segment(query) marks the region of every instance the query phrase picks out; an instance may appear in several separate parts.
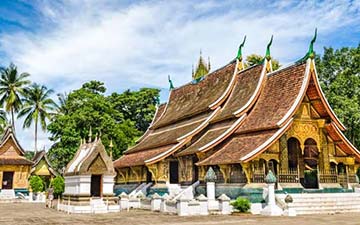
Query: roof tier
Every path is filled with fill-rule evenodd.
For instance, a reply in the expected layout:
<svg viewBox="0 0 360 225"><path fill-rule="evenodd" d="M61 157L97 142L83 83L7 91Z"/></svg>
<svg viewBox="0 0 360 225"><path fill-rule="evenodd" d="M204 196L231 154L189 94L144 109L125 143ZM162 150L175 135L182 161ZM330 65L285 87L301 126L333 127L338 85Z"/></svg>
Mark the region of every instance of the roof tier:
<svg viewBox="0 0 360 225"><path fill-rule="evenodd" d="M234 61L229 64L209 74L200 82L196 84L190 83L175 89L171 91L169 101L164 114L152 127L154 129L174 123L177 121L188 118L193 116L210 110L209 106L214 102L219 99L227 88L230 83L232 79L236 64L236 61Z"/></svg>

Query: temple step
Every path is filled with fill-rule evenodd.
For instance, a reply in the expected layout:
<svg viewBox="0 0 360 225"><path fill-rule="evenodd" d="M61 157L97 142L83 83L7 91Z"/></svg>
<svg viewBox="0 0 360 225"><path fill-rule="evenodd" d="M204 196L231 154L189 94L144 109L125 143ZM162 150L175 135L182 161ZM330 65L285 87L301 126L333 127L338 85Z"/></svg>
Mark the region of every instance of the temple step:
<svg viewBox="0 0 360 225"><path fill-rule="evenodd" d="M288 204L288 208L295 209L297 214L326 214L339 213L360 212L360 193L325 193L321 194L291 194L292 199L293 197L293 202ZM286 195L277 195L283 202Z"/></svg>
<svg viewBox="0 0 360 225"><path fill-rule="evenodd" d="M93 198L93 200L92 198L90 202L91 208L93 213L106 213L108 211L107 208L107 207L102 198Z"/></svg>
<svg viewBox="0 0 360 225"><path fill-rule="evenodd" d="M0 199L14 199L16 198L14 189L2 189L0 192Z"/></svg>

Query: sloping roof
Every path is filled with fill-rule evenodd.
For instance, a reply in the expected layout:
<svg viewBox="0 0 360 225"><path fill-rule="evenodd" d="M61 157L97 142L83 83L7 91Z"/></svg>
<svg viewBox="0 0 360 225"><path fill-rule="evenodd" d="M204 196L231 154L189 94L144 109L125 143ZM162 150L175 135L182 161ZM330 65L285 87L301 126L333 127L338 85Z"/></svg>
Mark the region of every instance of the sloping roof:
<svg viewBox="0 0 360 225"><path fill-rule="evenodd" d="M190 132L200 125L200 124L204 122L209 114L204 114L194 117L187 121L180 122L174 125L161 128L155 130L150 134L146 136L143 140L133 147L126 151L126 154L148 149L150 149L167 145L174 144L178 143L177 139L182 136Z"/></svg>
<svg viewBox="0 0 360 225"><path fill-rule="evenodd" d="M151 129L152 125L157 121L159 120L159 119L163 114L166 108L167 105L168 104L164 103L157 106L156 111L155 113L152 121L145 133L138 139L137 138L136 143L138 143L144 139L146 137L153 132L153 129Z"/></svg>
<svg viewBox="0 0 360 225"><path fill-rule="evenodd" d="M13 131L13 129L11 125L7 126L1 139L0 148L1 148L6 144L9 139L13 139L12 140L16 146L20 156L24 156L25 155L25 151L24 150L21 146L16 137Z"/></svg>
<svg viewBox="0 0 360 225"><path fill-rule="evenodd" d="M144 165L146 160L148 160L170 149L176 145L174 144L170 145L169 145L143 151L127 154L126 154L122 156L113 163L115 168L121 168L125 167L134 166Z"/></svg>
<svg viewBox="0 0 360 225"><path fill-rule="evenodd" d="M98 174L114 175L115 172L111 158L108 155L103 144L102 145L101 138L90 143L81 144L73 159L69 162L65 170L65 176L77 175Z"/></svg>
<svg viewBox="0 0 360 225"><path fill-rule="evenodd" d="M241 114L238 111L244 112L246 108L251 107L251 100L255 101L255 98L259 91L257 88L261 86L262 82L262 78L264 77L265 73L263 70L264 66L262 64L250 68L243 71L237 74L235 84L230 95L228 99L224 105L219 115L215 118L213 122L215 122L234 117L234 113Z"/></svg>
<svg viewBox="0 0 360 225"><path fill-rule="evenodd" d="M0 165L33 165L33 162L25 158L21 157L17 158L0 158Z"/></svg>
<svg viewBox="0 0 360 225"><path fill-rule="evenodd" d="M194 152L205 151L222 141L237 129L243 121L245 117L244 113L252 107L260 93L260 91L266 76L265 66L262 64L251 67L236 74L233 86L229 96L219 114L211 121L212 125L205 134L192 144L177 154L177 156L181 156L196 153ZM222 123L226 120L229 123Z"/></svg>
<svg viewBox="0 0 360 225"><path fill-rule="evenodd" d="M34 163L32 167L33 169L31 170L35 170L36 166L39 164L42 159L45 160L46 163L48 167L48 169L53 176L57 176L58 174L58 172L54 169L53 168L50 162L47 157L45 149L41 151L37 151L34 156L32 160Z"/></svg>
<svg viewBox="0 0 360 225"><path fill-rule="evenodd" d="M209 105L217 100L224 92L227 88L233 76L234 70L236 65L236 61L234 61L224 67L217 70L209 74L200 82L196 84L189 83L189 84L182 86L171 91L169 101L164 114L158 121L154 123L153 128L158 128L192 116L205 112L209 110Z"/></svg>

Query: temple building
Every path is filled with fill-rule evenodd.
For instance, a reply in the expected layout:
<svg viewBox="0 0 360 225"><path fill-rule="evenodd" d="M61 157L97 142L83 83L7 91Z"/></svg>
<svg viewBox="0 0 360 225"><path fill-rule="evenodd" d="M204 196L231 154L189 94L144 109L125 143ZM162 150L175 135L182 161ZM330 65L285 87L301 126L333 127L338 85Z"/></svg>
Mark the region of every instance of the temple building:
<svg viewBox="0 0 360 225"><path fill-rule="evenodd" d="M345 191L351 189L353 184L358 183L356 172L360 165L360 153L349 141L343 133L346 129L329 105L321 89L317 75L313 49L314 38L305 57L292 64L273 71L271 65L270 46L272 41L268 44L266 55L260 64L245 68L242 55L243 42L239 49L237 57L222 67L209 73L203 73L199 82L192 82L171 90L168 102L159 106L152 122L145 134L114 163L117 173L116 182L118 186L154 182L153 189L170 187L168 184L189 185L199 180L203 182L207 169L212 166L217 176L217 194L225 193L233 198L247 193L251 190L263 190L266 175L270 169L277 178L276 188L287 192L326 191ZM201 192L201 186L197 189Z"/></svg>
<svg viewBox="0 0 360 225"><path fill-rule="evenodd" d="M50 186L49 185L52 179L59 175L57 171L53 168L50 162L47 157L45 150L41 150L43 151L37 151L34 156L32 160L34 163L32 166L31 171L31 175L36 175L41 177L44 182L46 186L46 188Z"/></svg>
<svg viewBox="0 0 360 225"><path fill-rule="evenodd" d="M65 191L63 194L63 200L58 209L72 213L102 213L119 211L119 205L116 204L113 192L114 184L114 178L116 175L111 158L107 153L101 139L97 137L93 142L90 137L88 142L82 142L73 159L68 164L65 170L64 176L65 180ZM91 137L91 131L89 136Z"/></svg>
<svg viewBox="0 0 360 225"><path fill-rule="evenodd" d="M16 138L11 126L8 126L5 130L0 143L0 187L1 191L0 194L0 198L13 198L20 193L27 195L28 193L28 179L30 175L31 166L33 165L33 162L25 158L25 153L23 149Z"/></svg>

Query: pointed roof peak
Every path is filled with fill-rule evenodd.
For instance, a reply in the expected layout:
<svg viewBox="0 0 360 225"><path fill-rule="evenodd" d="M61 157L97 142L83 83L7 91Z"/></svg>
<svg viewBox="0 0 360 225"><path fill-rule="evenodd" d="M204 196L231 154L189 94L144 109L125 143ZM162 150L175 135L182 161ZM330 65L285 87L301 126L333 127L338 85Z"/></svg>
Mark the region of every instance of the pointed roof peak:
<svg viewBox="0 0 360 225"><path fill-rule="evenodd" d="M197 65L195 70L193 70L192 75L193 80L198 81L202 80L202 78L210 72L211 65L210 64L210 57L208 57L208 62L206 62L202 55L202 51L200 48L200 53Z"/></svg>

